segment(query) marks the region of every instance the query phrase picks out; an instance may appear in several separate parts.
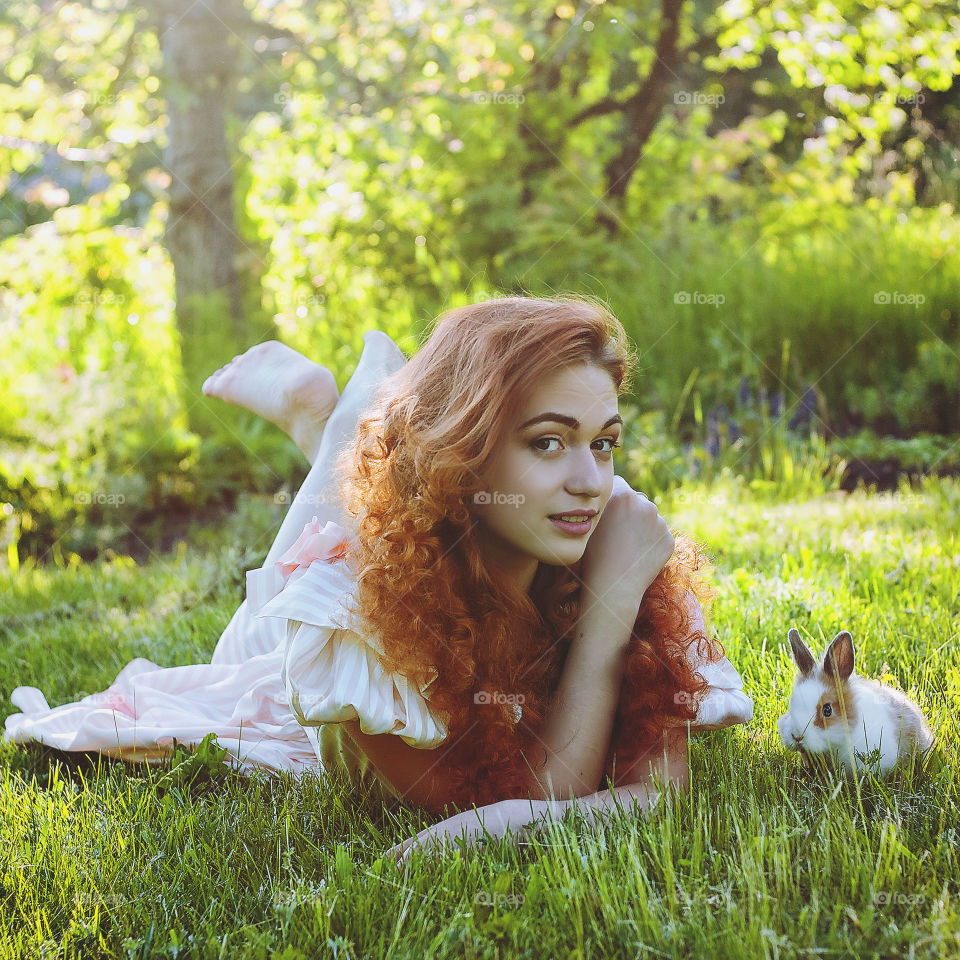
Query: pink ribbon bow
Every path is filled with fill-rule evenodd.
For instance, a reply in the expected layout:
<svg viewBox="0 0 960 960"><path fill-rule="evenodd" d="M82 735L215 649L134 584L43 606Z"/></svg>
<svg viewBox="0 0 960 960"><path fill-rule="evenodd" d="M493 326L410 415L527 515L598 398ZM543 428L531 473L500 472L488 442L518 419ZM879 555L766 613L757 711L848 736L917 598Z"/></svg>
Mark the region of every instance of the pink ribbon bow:
<svg viewBox="0 0 960 960"><path fill-rule="evenodd" d="M333 521L327 521L321 530L318 517L314 516L311 522L306 524L303 531L293 545L274 562L280 567L285 581L297 567L306 567L316 559L331 562L344 557L349 546L350 534L344 527Z"/></svg>

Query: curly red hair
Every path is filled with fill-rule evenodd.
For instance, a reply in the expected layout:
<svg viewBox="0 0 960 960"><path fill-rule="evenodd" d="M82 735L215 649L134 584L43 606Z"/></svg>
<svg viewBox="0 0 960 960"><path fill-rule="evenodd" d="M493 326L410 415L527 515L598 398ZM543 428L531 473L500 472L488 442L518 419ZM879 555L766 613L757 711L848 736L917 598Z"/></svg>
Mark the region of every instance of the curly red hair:
<svg viewBox="0 0 960 960"><path fill-rule="evenodd" d="M345 511L357 520L357 536L345 559L357 578L356 613L383 644L382 664L423 688L432 681L428 705L449 731L437 762L447 789L434 812L449 802L463 808L529 794L540 741L537 735L559 681L579 613L579 562L568 567L540 564L529 593L523 592L483 561L468 503L481 488L484 466L510 429L512 418L537 382L567 364L590 362L610 372L619 396L627 389L633 357L622 325L601 303L579 298L501 298L452 310L440 316L428 341L403 368L384 380L373 406L358 421L354 447L343 451L337 463ZM666 724L695 719L697 699L707 686L684 656L689 643L712 659L723 655L723 649L701 631L691 632L689 592L707 604L714 594L699 572L705 557L689 538L675 534L675 552L644 596L631 636L605 772L611 779L657 742ZM511 691L523 708L519 724L509 706L474 695L489 690Z"/></svg>

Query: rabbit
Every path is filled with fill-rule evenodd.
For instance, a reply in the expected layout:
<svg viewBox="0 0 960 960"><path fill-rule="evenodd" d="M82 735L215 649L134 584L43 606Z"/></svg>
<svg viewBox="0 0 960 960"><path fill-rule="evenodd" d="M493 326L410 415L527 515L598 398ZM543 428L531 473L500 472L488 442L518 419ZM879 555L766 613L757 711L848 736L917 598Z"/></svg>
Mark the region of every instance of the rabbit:
<svg viewBox="0 0 960 960"><path fill-rule="evenodd" d="M796 629L792 627L788 633L791 651L799 672L792 691L788 711L778 719L777 726L782 741L788 749L800 751L807 759L811 755L832 754L840 758L849 773L855 773L867 755L879 749L879 771L885 777L899 760L915 751L925 752L933 745L934 737L919 707L900 691L854 673L854 646L849 631L839 631L826 650L822 664L818 665Z"/></svg>

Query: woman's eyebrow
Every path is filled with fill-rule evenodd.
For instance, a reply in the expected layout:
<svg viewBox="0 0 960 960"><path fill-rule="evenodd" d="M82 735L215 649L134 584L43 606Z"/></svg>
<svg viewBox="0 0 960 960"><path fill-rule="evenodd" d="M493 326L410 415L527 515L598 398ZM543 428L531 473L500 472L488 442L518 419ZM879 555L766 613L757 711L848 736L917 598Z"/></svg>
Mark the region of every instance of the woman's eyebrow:
<svg viewBox="0 0 960 960"><path fill-rule="evenodd" d="M555 422L563 424L576 431L580 429L580 423L576 418L556 412L545 412L534 417L521 424L518 430L522 430L531 425L542 422ZM603 430L616 423L623 424L623 419L619 414L615 414L608 419L600 429Z"/></svg>

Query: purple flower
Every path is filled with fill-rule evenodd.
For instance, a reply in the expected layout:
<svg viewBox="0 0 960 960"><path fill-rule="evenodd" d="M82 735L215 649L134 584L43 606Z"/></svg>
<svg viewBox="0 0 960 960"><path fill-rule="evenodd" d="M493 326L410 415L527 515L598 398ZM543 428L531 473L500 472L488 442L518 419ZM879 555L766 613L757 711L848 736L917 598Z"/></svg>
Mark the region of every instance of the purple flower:
<svg viewBox="0 0 960 960"><path fill-rule="evenodd" d="M711 458L717 458L720 454L719 429L719 412L720 408L714 408L708 412L707 423L707 435L704 446L707 453Z"/></svg>
<svg viewBox="0 0 960 960"><path fill-rule="evenodd" d="M816 397L815 392L812 386L808 386L805 390L796 413L787 424L790 429L794 429L800 426L809 424L815 412L816 404Z"/></svg>

